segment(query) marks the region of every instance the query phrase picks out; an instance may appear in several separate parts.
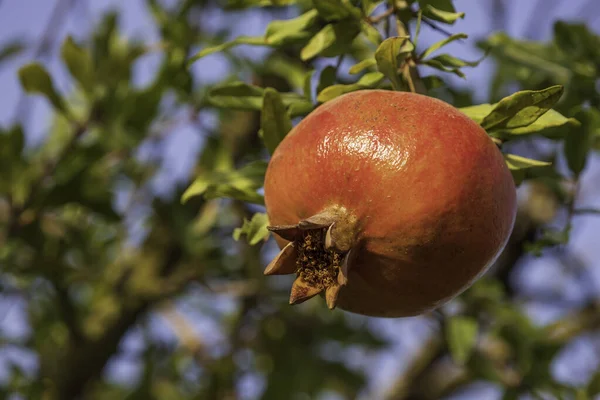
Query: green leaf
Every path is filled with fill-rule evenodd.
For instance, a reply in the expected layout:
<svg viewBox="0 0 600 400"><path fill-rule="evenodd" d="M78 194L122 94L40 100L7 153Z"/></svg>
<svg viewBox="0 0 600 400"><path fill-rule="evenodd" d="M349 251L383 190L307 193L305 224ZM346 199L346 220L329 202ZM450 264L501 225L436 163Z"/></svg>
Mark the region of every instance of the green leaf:
<svg viewBox="0 0 600 400"><path fill-rule="evenodd" d="M432 90L446 86L446 84L440 77L433 75L429 75L431 76L427 76L420 78L427 89L428 90Z"/></svg>
<svg viewBox="0 0 600 400"><path fill-rule="evenodd" d="M257 161L246 165L238 170L231 170L206 172L197 177L194 181L182 195L181 202L184 203L192 197L202 195L207 199L226 197L257 204L264 204L264 200L263 196L257 193L258 189L263 186L267 163L263 161Z"/></svg>
<svg viewBox="0 0 600 400"><path fill-rule="evenodd" d="M209 91L207 101L212 105L217 107L237 109L253 111L254 110L261 110L263 101L264 89L259 87L247 84L243 82L233 82L220 85Z"/></svg>
<svg viewBox="0 0 600 400"><path fill-rule="evenodd" d="M39 63L36 62L25 65L19 69L19 76L22 86L27 93L44 95L54 108L64 113L67 113L67 111L64 100L57 92L50 76L44 67Z"/></svg>
<svg viewBox="0 0 600 400"><path fill-rule="evenodd" d="M283 55L278 52L274 52L260 65L256 66L257 73L261 75L263 74L272 74L280 77L286 80L293 89L301 89L304 87L307 70L305 65L297 60Z"/></svg>
<svg viewBox="0 0 600 400"><path fill-rule="evenodd" d="M573 59L578 60L600 60L600 37L590 31L586 25L582 23L568 23L563 21L559 21L554 24L554 41L563 52Z"/></svg>
<svg viewBox="0 0 600 400"><path fill-rule="evenodd" d="M384 40L375 52L375 57L379 71L385 75L392 83L395 90L400 90L402 86L402 83L398 75L398 71L404 59L414 50L414 46L410 41L408 36L403 37L394 37Z"/></svg>
<svg viewBox="0 0 600 400"><path fill-rule="evenodd" d="M83 48L76 44L71 36L68 36L63 43L61 50L61 56L71 75L88 94L92 93L94 88L95 74L93 61L90 53Z"/></svg>
<svg viewBox="0 0 600 400"><path fill-rule="evenodd" d="M218 52L224 51L235 46L242 45L264 46L268 46L269 44L265 38L266 37L259 37L241 36L228 42L215 46L208 47L200 51L190 58L187 65L190 65L196 61L208 55Z"/></svg>
<svg viewBox="0 0 600 400"><path fill-rule="evenodd" d="M262 138L271 155L278 145L292 128L292 124L279 93L275 89L267 88L264 92L264 96L263 107L261 115L261 124Z"/></svg>
<svg viewBox="0 0 600 400"><path fill-rule="evenodd" d="M478 327L478 323L476 319L470 317L460 316L454 316L448 320L446 328L446 340L453 360L458 364L462 365L467 362L474 348L477 341Z"/></svg>
<svg viewBox="0 0 600 400"><path fill-rule="evenodd" d="M506 163L510 170L519 170L540 167L545 167L551 165L551 163L532 159L527 158L513 154L503 154Z"/></svg>
<svg viewBox="0 0 600 400"><path fill-rule="evenodd" d="M424 16L437 21L442 22L449 24L453 24L457 20L464 17L465 13L463 12L456 13L451 1L447 0L419 0L420 6Z"/></svg>
<svg viewBox="0 0 600 400"><path fill-rule="evenodd" d="M451 35L447 38L437 42L432 45L427 49L423 51L419 58L423 59L436 51L446 45L454 41L468 38L468 35L461 33Z"/></svg>
<svg viewBox="0 0 600 400"><path fill-rule="evenodd" d="M0 50L0 64L5 61L17 55L23 51L25 47L21 42L17 41L13 41L4 45Z"/></svg>
<svg viewBox="0 0 600 400"><path fill-rule="evenodd" d="M317 87L317 94L324 90L328 87L334 85L337 78L337 70L335 66L329 65L322 70L320 75L319 80Z"/></svg>
<svg viewBox="0 0 600 400"><path fill-rule="evenodd" d="M501 32L490 35L485 42L480 43L480 47L490 50L496 57L513 65L525 67L535 72L536 76L549 77L554 81L560 83L567 83L573 74L568 57L561 54L552 46L545 45L538 42L527 42L514 39Z"/></svg>
<svg viewBox="0 0 600 400"><path fill-rule="evenodd" d="M543 229L539 238L533 242L528 242L524 244L524 250L538 257L542 255L542 251L546 248L551 247L568 244L570 236L570 226L563 230L559 230L550 228Z"/></svg>
<svg viewBox="0 0 600 400"><path fill-rule="evenodd" d="M544 114L531 124L523 127L509 129L505 127L494 132L494 136L509 140L512 137L524 136L541 132L547 129L558 128L566 126L576 127L581 124L575 118L567 118L555 110L551 109ZM460 108L460 110L473 120L479 124L483 121L485 117L491 113L495 106L491 104L482 104Z"/></svg>
<svg viewBox="0 0 600 400"><path fill-rule="evenodd" d="M352 74L357 74L370 67L377 65L377 61L373 58L367 58L354 65L349 69L349 73Z"/></svg>
<svg viewBox="0 0 600 400"><path fill-rule="evenodd" d="M443 54L438 56L437 56L430 59L421 61L421 64L427 65L445 72L453 73L462 78L466 77L459 68L466 67L474 67L478 65L485 58L475 61L468 61L457 58L448 54Z"/></svg>
<svg viewBox="0 0 600 400"><path fill-rule="evenodd" d="M582 123L580 129L573 129L571 133L565 139L564 151L569 169L578 177L586 166L588 157L592 144L592 140L595 133L600 132L600 112L596 109L591 108L586 110L579 110L574 117Z"/></svg>
<svg viewBox="0 0 600 400"><path fill-rule="evenodd" d="M513 95L506 97L496 104L493 110L482 120L481 125L486 131L491 131L503 128L517 128L526 126L531 124L550 109L560 98L564 90L563 86L557 85L543 90L537 91L528 90L515 93Z"/></svg>
<svg viewBox="0 0 600 400"><path fill-rule="evenodd" d="M316 71L312 70L306 73L304 78L303 87L303 93L305 97L308 101L312 102L312 78L315 72Z"/></svg>
<svg viewBox="0 0 600 400"><path fill-rule="evenodd" d="M329 86L319 93L317 100L322 103L329 101L343 94L358 90L373 88L383 80L385 76L379 72L371 72L366 74L354 84L342 85L341 84Z"/></svg>
<svg viewBox="0 0 600 400"><path fill-rule="evenodd" d="M592 397L600 394L600 371L597 371L592 377L589 382L587 388L587 393Z"/></svg>
<svg viewBox="0 0 600 400"><path fill-rule="evenodd" d="M369 41L376 45L378 45L382 42L382 38L381 34L374 26L367 22L363 20L361 20L361 30L362 32Z"/></svg>
<svg viewBox="0 0 600 400"><path fill-rule="evenodd" d="M301 58L304 62L318 55L326 57L333 57L345 53L350 47L354 39L360 31L360 24L353 20L346 20L336 23L327 25L311 38L307 45L301 51Z"/></svg>
<svg viewBox="0 0 600 400"><path fill-rule="evenodd" d="M431 6L443 11L450 12L454 12L456 11L453 4L453 0L418 0L418 1L420 8L424 8L428 6Z"/></svg>
<svg viewBox="0 0 600 400"><path fill-rule="evenodd" d="M279 46L300 40L308 39L312 34L309 30L318 20L318 10L313 9L296 18L288 20L277 20L270 22L266 30L265 39L268 44L272 45Z"/></svg>
<svg viewBox="0 0 600 400"><path fill-rule="evenodd" d="M360 10L352 5L349 0L314 0L313 5L323 19L329 22L338 21L351 17L359 19L361 15Z"/></svg>
<svg viewBox="0 0 600 400"><path fill-rule="evenodd" d="M223 84L216 86L208 92L207 100L208 104L216 107L252 111L261 111L263 106L264 89L257 86L249 85L243 82L236 81ZM282 100L292 118L298 116L305 115L313 110L313 104L302 95L295 93L280 93Z"/></svg>
<svg viewBox="0 0 600 400"><path fill-rule="evenodd" d="M233 238L237 241L239 241L242 235L245 235L247 240L250 245L255 245L262 241L266 241L269 236L269 232L267 228L269 222L267 214L263 213L255 213L250 221L244 218L243 226L240 228L236 228L233 233Z"/></svg>
<svg viewBox="0 0 600 400"><path fill-rule="evenodd" d="M364 0L360 2L362 3L363 12L365 16L369 16L382 1L380 0Z"/></svg>

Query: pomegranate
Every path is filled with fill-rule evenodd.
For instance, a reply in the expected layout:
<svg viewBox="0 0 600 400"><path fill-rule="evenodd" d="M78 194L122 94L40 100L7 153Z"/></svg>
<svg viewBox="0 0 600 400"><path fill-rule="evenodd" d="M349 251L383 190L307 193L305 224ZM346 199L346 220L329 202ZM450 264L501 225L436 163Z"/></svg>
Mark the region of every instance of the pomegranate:
<svg viewBox="0 0 600 400"><path fill-rule="evenodd" d="M298 304L318 294L324 295L328 307L371 316L392 317L413 316L436 308L468 287L488 268L506 244L514 223L516 208L516 192L514 182L499 150L482 128L459 111L445 102L419 94L381 90L364 90L343 95L320 106L297 125L278 146L269 163L265 180L266 209L278 244L282 250L266 268L265 274L297 274L291 289L290 304Z"/></svg>

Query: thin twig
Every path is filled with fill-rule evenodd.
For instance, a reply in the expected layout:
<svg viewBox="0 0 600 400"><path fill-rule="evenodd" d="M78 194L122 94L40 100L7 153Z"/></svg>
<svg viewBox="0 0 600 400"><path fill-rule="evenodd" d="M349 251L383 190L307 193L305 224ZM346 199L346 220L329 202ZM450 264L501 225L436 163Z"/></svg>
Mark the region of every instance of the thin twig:
<svg viewBox="0 0 600 400"><path fill-rule="evenodd" d="M414 61L413 57L407 58L401 70L403 76L408 85L410 91L414 93L426 93L426 89L418 73L417 67ZM404 22L400 20L400 18L396 17L396 26L397 32L399 36L409 36L410 34Z"/></svg>
<svg viewBox="0 0 600 400"><path fill-rule="evenodd" d="M422 22L424 23L434 30L439 32L449 37L453 35L453 33L449 31L446 30L433 22L426 17L422 17ZM416 17L417 13L416 12L412 14ZM462 40L464 39L460 39L458 40Z"/></svg>
<svg viewBox="0 0 600 400"><path fill-rule="evenodd" d="M394 8L390 8L386 10L386 11L379 15L374 17L370 17L368 18L368 22L373 25L377 24L390 16L394 13Z"/></svg>

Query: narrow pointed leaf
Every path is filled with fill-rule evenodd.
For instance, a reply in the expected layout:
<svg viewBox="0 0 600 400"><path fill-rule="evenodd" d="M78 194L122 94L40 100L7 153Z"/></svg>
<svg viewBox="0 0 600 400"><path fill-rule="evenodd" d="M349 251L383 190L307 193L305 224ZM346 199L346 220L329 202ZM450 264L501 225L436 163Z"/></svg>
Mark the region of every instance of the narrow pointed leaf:
<svg viewBox="0 0 600 400"><path fill-rule="evenodd" d="M529 125L534 122L556 104L562 95L564 88L560 85L556 85L543 90L537 91L528 90L518 92L503 99L495 105L494 109L482 120L481 125L485 130L490 131L502 128L517 128Z"/></svg>
<svg viewBox="0 0 600 400"><path fill-rule="evenodd" d="M377 61L373 58L367 58L354 65L349 69L349 73L352 74L358 74L364 70L370 67L377 65Z"/></svg>
<svg viewBox="0 0 600 400"><path fill-rule="evenodd" d="M267 27L265 35L266 42L271 45L278 46L301 40L309 39L311 35L310 29L318 20L318 10L313 9L296 18L288 20L280 20L272 21Z"/></svg>
<svg viewBox="0 0 600 400"><path fill-rule="evenodd" d="M262 138L271 155L273 154L276 148L292 128L292 124L280 95L275 89L267 88L264 92L263 106L261 116L261 124Z"/></svg>
<svg viewBox="0 0 600 400"><path fill-rule="evenodd" d="M452 12L446 11L436 8L429 4L422 8L423 15L432 19L449 24L452 24L459 19L464 18L465 14L464 12Z"/></svg>
<svg viewBox="0 0 600 400"><path fill-rule="evenodd" d="M551 163L527 158L513 154L503 154L506 163L510 170L519 170L538 167L543 167L551 165Z"/></svg>
<svg viewBox="0 0 600 400"><path fill-rule="evenodd" d="M335 85L328 87L318 94L317 100L322 103L326 102L346 93L363 89L375 88L385 77L381 72L371 72L366 74L355 84L343 85Z"/></svg>
<svg viewBox="0 0 600 400"><path fill-rule="evenodd" d="M230 48L240 45L267 46L269 44L264 37L259 37L241 36L231 41L215 46L208 47L200 51L193 56L189 59L188 64L191 64L196 61L208 55L219 52L227 50Z"/></svg>
<svg viewBox="0 0 600 400"><path fill-rule="evenodd" d="M569 168L576 176L579 176L586 166L588 161L588 156L591 149L593 136L595 133L600 132L600 111L592 108L587 110L579 110L574 117L581 122L581 127L572 131L565 139L564 152Z"/></svg>
<svg viewBox="0 0 600 400"><path fill-rule="evenodd" d="M305 61L319 55L326 57L333 57L345 53L350 47L354 39L360 31L360 23L353 20L344 20L339 22L328 24L312 37L308 43L301 51L301 59Z"/></svg>
<svg viewBox="0 0 600 400"><path fill-rule="evenodd" d="M55 87L50 76L44 67L39 63L36 62L25 65L19 69L19 77L23 88L27 93L44 95L52 105L56 109L66 114L66 106L63 98L60 96Z"/></svg>
<svg viewBox="0 0 600 400"><path fill-rule="evenodd" d="M61 56L68 69L70 74L87 93L92 93L94 86L95 74L93 62L90 52L76 44L71 36L68 36L63 43L61 50Z"/></svg>
<svg viewBox="0 0 600 400"><path fill-rule="evenodd" d="M468 35L461 33L451 35L447 38L437 42L432 45L427 49L423 51L419 58L422 59L430 55L444 46L454 41L460 40L468 38Z"/></svg>
<svg viewBox="0 0 600 400"><path fill-rule="evenodd" d="M409 40L408 36L402 37L394 37L384 40L375 52L375 57L379 71L385 75L392 83L395 90L400 90L402 84L399 76L398 75L398 70L404 58L405 58L414 50L414 46Z"/></svg>

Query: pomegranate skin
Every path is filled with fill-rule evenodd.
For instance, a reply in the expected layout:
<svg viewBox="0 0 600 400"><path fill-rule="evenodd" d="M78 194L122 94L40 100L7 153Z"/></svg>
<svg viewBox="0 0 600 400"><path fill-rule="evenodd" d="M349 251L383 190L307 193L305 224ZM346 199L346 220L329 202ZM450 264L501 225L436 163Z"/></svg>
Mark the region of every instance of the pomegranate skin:
<svg viewBox="0 0 600 400"><path fill-rule="evenodd" d="M458 110L445 102L419 94L379 90L365 90L346 94L322 105L300 122L279 145L270 160L265 179L265 202L271 225L292 225L332 207L343 208L356 220L352 256L347 282L339 292L336 306L348 311L371 316L390 317L413 316L434 309L466 289L491 265L506 244L513 227L516 211L516 192L514 182L501 153L482 128ZM275 238L282 249L288 242L281 237Z"/></svg>

